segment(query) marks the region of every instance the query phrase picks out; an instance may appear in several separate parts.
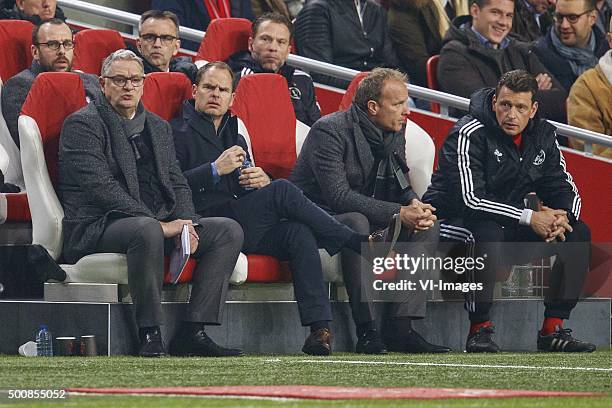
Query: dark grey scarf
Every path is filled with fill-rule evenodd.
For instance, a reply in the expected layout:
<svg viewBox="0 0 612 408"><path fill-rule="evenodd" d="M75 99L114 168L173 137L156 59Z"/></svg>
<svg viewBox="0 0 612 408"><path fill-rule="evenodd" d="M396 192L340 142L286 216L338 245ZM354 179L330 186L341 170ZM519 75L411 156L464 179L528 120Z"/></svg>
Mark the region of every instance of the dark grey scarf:
<svg viewBox="0 0 612 408"><path fill-rule="evenodd" d="M146 117L142 103L139 103L134 118L130 119L120 116L122 125L129 142L134 152L134 155L137 161L144 157L150 156L149 150L144 143L143 139L144 135L143 135Z"/></svg>

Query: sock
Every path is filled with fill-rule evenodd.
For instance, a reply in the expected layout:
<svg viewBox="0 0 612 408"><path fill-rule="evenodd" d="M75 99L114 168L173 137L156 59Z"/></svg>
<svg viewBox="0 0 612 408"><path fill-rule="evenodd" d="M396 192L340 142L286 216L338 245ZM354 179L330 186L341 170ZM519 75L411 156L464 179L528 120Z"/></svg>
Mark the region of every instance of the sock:
<svg viewBox="0 0 612 408"><path fill-rule="evenodd" d="M408 317L399 317L393 318L388 320L388 332L394 334L394 336L404 337L410 335L412 328L412 318Z"/></svg>
<svg viewBox="0 0 612 408"><path fill-rule="evenodd" d="M188 333L195 333L201 330L205 330L205 324L201 322L183 321L182 324L182 328Z"/></svg>
<svg viewBox="0 0 612 408"><path fill-rule="evenodd" d="M356 233L354 233L349 239L349 240L345 242L344 246L359 254L361 253L361 245L364 243L368 243L369 241L369 236Z"/></svg>
<svg viewBox="0 0 612 408"><path fill-rule="evenodd" d="M540 334L544 336L554 333L556 329L556 326L563 327L563 319L554 317L545 317Z"/></svg>
<svg viewBox="0 0 612 408"><path fill-rule="evenodd" d="M492 322L490 320L486 320L486 321L478 323L471 323L470 328L470 334L474 334L476 332L480 329L486 327L490 327L492 326Z"/></svg>
<svg viewBox="0 0 612 408"><path fill-rule="evenodd" d="M310 332L313 333L321 329L330 329L329 322L327 321L315 321L317 322L313 322L310 326Z"/></svg>
<svg viewBox="0 0 612 408"><path fill-rule="evenodd" d="M364 334L369 331L376 330L376 327L374 321L370 321L365 323L357 324L356 327L356 333L358 337L362 336Z"/></svg>

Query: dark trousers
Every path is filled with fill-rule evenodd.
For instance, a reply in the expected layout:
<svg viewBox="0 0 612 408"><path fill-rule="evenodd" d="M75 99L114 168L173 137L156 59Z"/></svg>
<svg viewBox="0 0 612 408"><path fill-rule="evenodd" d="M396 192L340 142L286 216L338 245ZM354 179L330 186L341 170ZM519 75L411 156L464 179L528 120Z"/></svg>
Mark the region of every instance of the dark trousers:
<svg viewBox="0 0 612 408"><path fill-rule="evenodd" d="M343 280L348 294L353 318L356 324L363 324L375 320L373 300L372 274L362 270L362 259L360 255L348 249L343 249L341 258L342 266ZM425 317L426 311L426 292L422 290L400 292L393 301L389 303L385 313L386 318L396 318L400 317L421 318ZM431 228L416 234L410 234L406 239L402 239L405 234L400 235L400 240L405 241L406 245L400 245L408 255L420 256L422 254L426 256L434 256L439 238L439 222ZM354 212L335 215L335 218L360 234L368 234L372 231L368 219L361 213ZM419 278L427 278L420 275L420 270L409 278L415 281Z"/></svg>
<svg viewBox="0 0 612 408"><path fill-rule="evenodd" d="M118 219L109 221L96 250L98 252L126 253L127 257L128 271L128 284L135 308L136 320L139 327L159 326L162 321L161 298L164 270L164 246L174 245L174 239L165 239L159 221L146 217L131 217ZM198 220L200 226L196 228L199 238L198 248L193 257L198 260L193 276L191 296L185 321L201 322L210 325L219 325L226 298L228 283L243 243L243 234L240 225L233 220L227 218L211 217Z"/></svg>
<svg viewBox="0 0 612 408"><path fill-rule="evenodd" d="M302 324L306 326L318 321L331 321L332 317L327 288L324 281L318 247L324 248L332 255L338 252L356 233L336 220L303 195L302 191L285 179L273 180L270 185L250 193L230 203L230 211L223 211L223 215L233 218L240 223L244 232L244 242L243 251L248 254L253 253L273 256L279 259L288 261L292 272L295 294Z"/></svg>
<svg viewBox="0 0 612 408"><path fill-rule="evenodd" d="M443 220L441 229L444 241L466 238L470 241L468 247L472 249L470 256L479 257L486 255L484 269L472 271L470 280L483 283L483 290L468 294L466 298L466 306L471 323L479 323L490 319L490 311L498 266L524 263L537 259L557 255L549 279L549 288L545 294L545 316L568 319L577 302L589 269L591 236L589 227L581 220L572 224L573 232L565 234L566 242L557 242L547 243L535 234L529 226L503 227L494 221L470 219Z"/></svg>

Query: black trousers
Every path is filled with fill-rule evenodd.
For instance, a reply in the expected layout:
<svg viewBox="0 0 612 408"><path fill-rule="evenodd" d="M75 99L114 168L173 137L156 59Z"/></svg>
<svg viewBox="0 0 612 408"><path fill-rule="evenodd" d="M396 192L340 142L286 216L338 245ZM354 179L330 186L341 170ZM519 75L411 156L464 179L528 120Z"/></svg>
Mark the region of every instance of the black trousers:
<svg viewBox="0 0 612 408"><path fill-rule="evenodd" d="M324 248L331 256L338 252L349 240L354 238L356 233L336 220L303 195L302 191L290 182L283 179L273 180L268 186L250 193L233 202L218 214L235 219L242 226L244 233L243 251L248 254L253 253L273 256L281 260L289 262L292 273L295 293L302 324L306 326L318 321L331 321L332 317L328 293L324 280L318 248Z"/></svg>
<svg viewBox="0 0 612 408"><path fill-rule="evenodd" d="M135 308L136 320L139 327L159 326L162 321L161 298L164 270L164 246L174 245L174 239L165 239L159 221L146 217L133 217L110 220L97 246L97 252L125 253L127 257L128 271L128 284ZM229 218L211 217L198 220L200 226L196 228L199 238L198 248L193 257L198 260L193 276L191 296L185 321L203 322L208 325L219 325L226 298L229 279L232 273L243 242L243 233L239 224Z"/></svg>
<svg viewBox="0 0 612 408"><path fill-rule="evenodd" d="M373 301L375 297L373 293L373 275L361 270L363 260L360 255L348 249L343 249L341 258L342 266L343 280L348 294L353 318L356 324L361 324L375 321L375 314ZM409 317L416 319L425 317L426 311L426 292L421 290L401 292L395 296L392 302L388 303L385 312L385 318ZM439 241L439 224L437 221L434 226L425 231L410 235L407 239L402 239L404 234L400 235L400 241L405 241L406 245L401 245L397 248L403 248L408 255L419 256L433 256ZM335 215L334 218L361 234L370 234L371 228L369 221L365 215L356 212ZM415 282L420 278L428 278L421 275L422 271L418 271L409 278Z"/></svg>
<svg viewBox="0 0 612 408"><path fill-rule="evenodd" d="M470 256L479 257L486 255L484 269L472 271L470 280L483 283L483 290L466 294L466 306L471 323L480 323L490 319L490 311L498 266L525 263L540 258L557 255L549 279L549 288L545 294L545 316L568 319L572 310L576 305L589 269L591 233L589 227L582 220L572 224L573 232L565 234L566 242L557 242L547 243L535 234L529 226L503 227L496 222L488 220L466 219L448 219L442 221L441 230L442 240L447 241L467 240L471 252Z"/></svg>

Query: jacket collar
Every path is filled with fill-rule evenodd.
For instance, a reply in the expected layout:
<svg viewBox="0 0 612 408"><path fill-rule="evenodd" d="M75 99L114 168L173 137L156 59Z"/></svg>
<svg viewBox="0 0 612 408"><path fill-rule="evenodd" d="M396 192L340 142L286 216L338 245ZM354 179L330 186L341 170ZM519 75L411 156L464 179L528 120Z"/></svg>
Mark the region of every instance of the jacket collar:
<svg viewBox="0 0 612 408"><path fill-rule="evenodd" d="M228 62L235 72L247 69L244 74L257 73L274 73L273 71L264 69L257 61L252 58L250 52L246 51L241 51L234 54L229 58ZM284 76L289 84L291 84L295 68L289 66L285 63L280 68L277 74Z"/></svg>
<svg viewBox="0 0 612 408"><path fill-rule="evenodd" d="M222 136L228 127L231 117L229 110L223 117L218 131L215 129L213 121L211 117L204 113L195 110L195 100L188 100L184 102L183 109L183 119L194 132L205 141L215 147L220 153L224 151L225 147L223 141Z"/></svg>
<svg viewBox="0 0 612 408"><path fill-rule="evenodd" d="M608 50L599 60L599 66L604 76L607 80L610 87L612 87L612 50Z"/></svg>

